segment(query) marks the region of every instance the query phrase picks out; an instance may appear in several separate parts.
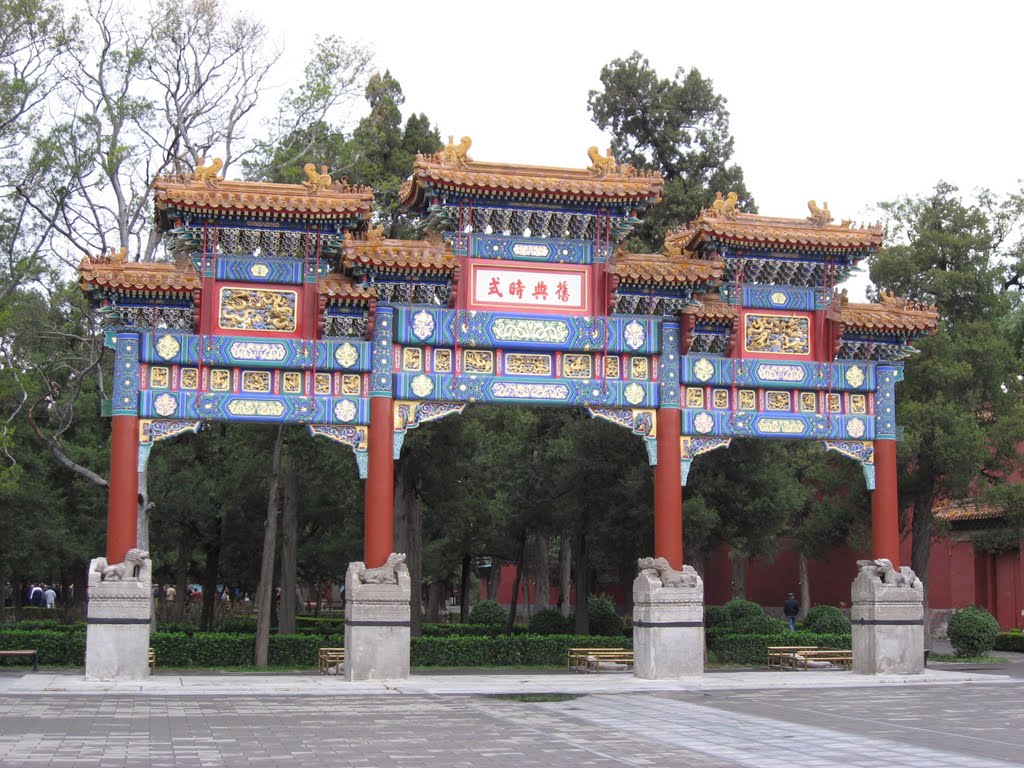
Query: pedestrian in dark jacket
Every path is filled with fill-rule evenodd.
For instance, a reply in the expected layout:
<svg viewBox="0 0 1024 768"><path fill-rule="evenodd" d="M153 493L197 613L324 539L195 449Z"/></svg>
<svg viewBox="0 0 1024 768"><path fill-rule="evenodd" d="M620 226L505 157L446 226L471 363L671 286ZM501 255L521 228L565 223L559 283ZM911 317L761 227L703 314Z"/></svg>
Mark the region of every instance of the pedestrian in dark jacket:
<svg viewBox="0 0 1024 768"><path fill-rule="evenodd" d="M795 631L795 623L800 607L799 602L795 597L795 593L789 592L783 604L783 609L784 615L788 623L790 631Z"/></svg>

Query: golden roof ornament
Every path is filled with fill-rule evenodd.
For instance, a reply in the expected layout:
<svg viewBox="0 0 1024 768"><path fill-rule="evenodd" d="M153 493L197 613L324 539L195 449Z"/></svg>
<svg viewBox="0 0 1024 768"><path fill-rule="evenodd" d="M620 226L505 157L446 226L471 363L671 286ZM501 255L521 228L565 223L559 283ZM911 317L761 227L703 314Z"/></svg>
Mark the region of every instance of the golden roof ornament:
<svg viewBox="0 0 1024 768"><path fill-rule="evenodd" d="M721 192L716 192L716 197L712 204L711 209L715 217L731 220L735 220L737 212L738 195L735 191L731 191L724 198Z"/></svg>
<svg viewBox="0 0 1024 768"><path fill-rule="evenodd" d="M827 200L820 209L814 199L808 201L808 205L811 215L808 219L817 226L824 226L832 222L833 218L829 210Z"/></svg>
<svg viewBox="0 0 1024 768"><path fill-rule="evenodd" d="M384 239L385 229L381 223L380 225L369 226L366 232L366 239L372 241L379 241Z"/></svg>
<svg viewBox="0 0 1024 768"><path fill-rule="evenodd" d="M467 136L463 136L458 144L454 143L454 137L450 135L448 144L445 147L438 155L438 159L443 165L461 168L466 168L469 161L473 160L468 156L468 151L472 144L472 139Z"/></svg>
<svg viewBox="0 0 1024 768"><path fill-rule="evenodd" d="M617 172L617 163L609 147L606 151L606 155L602 156L599 150L595 145L588 148L588 156L591 161L591 165L586 169L601 177Z"/></svg>
<svg viewBox="0 0 1024 768"><path fill-rule="evenodd" d="M203 182L211 186L217 182L223 180L218 174L223 166L223 160L219 158L214 158L210 166L205 166L206 156L200 156L198 164L195 168L193 174L194 180Z"/></svg>
<svg viewBox="0 0 1024 768"><path fill-rule="evenodd" d="M303 168L306 179L303 183L307 188L311 194L316 194L320 191L332 188L333 182L327 165L322 165L319 174L314 163L306 163Z"/></svg>

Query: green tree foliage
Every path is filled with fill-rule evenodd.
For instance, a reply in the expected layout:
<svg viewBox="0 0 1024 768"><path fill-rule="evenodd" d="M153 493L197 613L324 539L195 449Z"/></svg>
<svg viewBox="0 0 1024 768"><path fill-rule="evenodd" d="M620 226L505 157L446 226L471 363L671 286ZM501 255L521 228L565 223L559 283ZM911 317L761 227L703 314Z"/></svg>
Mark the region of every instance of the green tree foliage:
<svg viewBox="0 0 1024 768"><path fill-rule="evenodd" d="M873 259L870 276L878 289L938 307L941 323L939 334L917 341L918 354L906 360L905 381L898 387L897 416L906 433L899 445L901 506L913 512L913 568L922 580L927 580L932 529L932 510L937 500L975 495L983 497L999 488L1020 459L1018 444L1024 429L1020 350L1011 331L1021 323L1020 290L1022 259L1021 227L1024 222L1024 199L1020 194L1000 198L982 190L974 200L965 199L956 188L941 182L929 195L883 204L892 244ZM1020 529L1020 501L1015 501L1008 523ZM1018 492L997 491L1006 502L1018 498Z"/></svg>
<svg viewBox="0 0 1024 768"><path fill-rule="evenodd" d="M600 76L603 90L589 92L588 107L597 126L612 134L611 148L618 162L638 168L660 171L665 179L664 201L649 213L637 231L633 244L638 249L652 250L658 248L667 229L685 224L713 201L716 192L738 192L741 210L755 213L756 207L744 184L742 168L730 163L735 142L729 131L729 115L724 97L715 92L712 81L693 68L687 72L679 68L672 79L660 78L643 55L635 51L628 58L614 60L602 68Z"/></svg>
<svg viewBox="0 0 1024 768"><path fill-rule="evenodd" d="M804 631L826 634L845 634L851 632L851 622L842 611L833 606L825 605L816 605L808 611L803 627Z"/></svg>

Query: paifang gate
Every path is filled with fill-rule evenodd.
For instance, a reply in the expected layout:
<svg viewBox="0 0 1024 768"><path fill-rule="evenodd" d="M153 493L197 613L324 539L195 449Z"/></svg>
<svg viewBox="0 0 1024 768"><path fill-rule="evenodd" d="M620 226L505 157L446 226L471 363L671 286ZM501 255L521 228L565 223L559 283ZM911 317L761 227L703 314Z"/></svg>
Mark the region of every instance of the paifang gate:
<svg viewBox="0 0 1024 768"><path fill-rule="evenodd" d="M743 437L812 439L861 463L872 495L873 551L898 565L895 390L911 340L936 329L937 312L887 295L880 304L853 304L834 286L882 245L882 229L841 223L811 201L809 218L775 218L739 212L735 195L721 196L689 226L671 233L661 254L626 253L616 245L660 197L664 180L593 153L590 168L568 169L475 162L466 139L433 156L419 156L400 194L402 206L422 216L423 240L387 240L371 223L372 189L351 186L307 165L304 186L219 180L210 169L155 180L155 206L168 257L159 263L128 263L118 254L84 259L80 283L105 321L115 364L107 558L117 562L136 542L138 479L154 443L216 421L283 422L307 425L310 432L353 448L366 487L365 562L381 566L393 549L393 467L407 430L479 403L575 406L630 430L645 441L655 473L655 553L679 570L683 557L683 490L693 457Z"/></svg>

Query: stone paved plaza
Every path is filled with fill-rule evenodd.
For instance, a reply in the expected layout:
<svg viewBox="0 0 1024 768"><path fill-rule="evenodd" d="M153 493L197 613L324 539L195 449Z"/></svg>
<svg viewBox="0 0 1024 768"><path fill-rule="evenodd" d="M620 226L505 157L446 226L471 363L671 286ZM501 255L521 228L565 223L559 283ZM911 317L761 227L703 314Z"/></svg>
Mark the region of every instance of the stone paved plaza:
<svg viewBox="0 0 1024 768"><path fill-rule="evenodd" d="M993 766L1024 763L1024 680L1008 674L990 675L930 671L921 682L873 681L844 672L707 674L701 682L644 687L626 672L586 676L533 673L412 678L409 685L360 690L341 680L304 676L159 676L130 690L84 685L78 675L0 674L0 766L328 766L362 768L505 766L554 768L582 766L914 766ZM495 690L539 690L528 701L523 694L503 696L454 692L487 686ZM556 695L558 688L576 689L577 694Z"/></svg>

